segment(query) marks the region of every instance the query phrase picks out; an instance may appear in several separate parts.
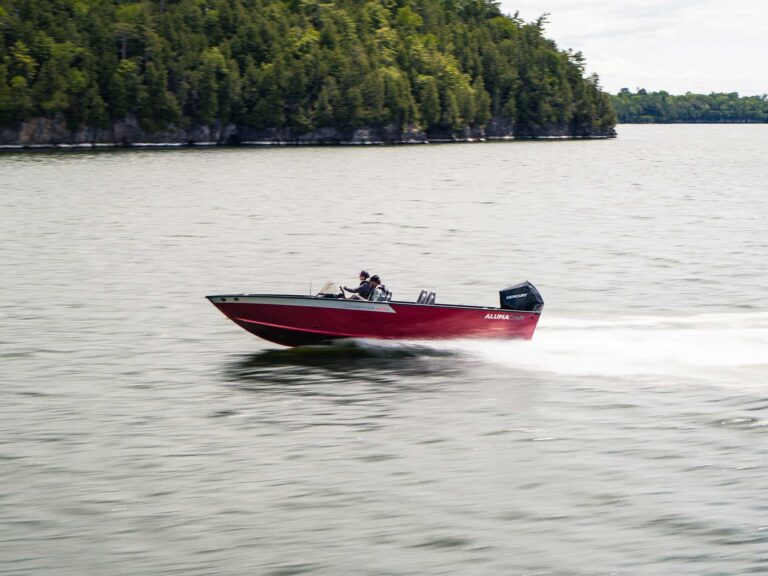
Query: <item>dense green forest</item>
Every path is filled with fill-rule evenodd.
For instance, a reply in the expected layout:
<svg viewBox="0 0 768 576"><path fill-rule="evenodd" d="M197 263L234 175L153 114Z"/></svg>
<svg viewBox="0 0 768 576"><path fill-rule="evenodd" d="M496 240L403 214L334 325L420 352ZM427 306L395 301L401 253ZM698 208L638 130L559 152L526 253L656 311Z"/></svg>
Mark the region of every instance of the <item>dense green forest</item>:
<svg viewBox="0 0 768 576"><path fill-rule="evenodd" d="M651 92L641 89L634 93L625 88L611 98L620 123L757 123L768 122L768 95L739 97L738 93L714 93L707 95L687 93L683 95L671 95L664 91Z"/></svg>
<svg viewBox="0 0 768 576"><path fill-rule="evenodd" d="M59 119L72 129L84 126L106 127L131 117L149 132L168 127L231 123L256 129L286 128L298 134L325 127L393 126L448 131L485 126L495 118L508 122L524 134L555 127L577 136L610 131L616 119L607 94L600 90L597 77L586 75L582 54L561 50L544 36L545 17L531 23L501 13L496 2L483 0L44 0L0 0L0 126L13 126L34 118Z"/></svg>

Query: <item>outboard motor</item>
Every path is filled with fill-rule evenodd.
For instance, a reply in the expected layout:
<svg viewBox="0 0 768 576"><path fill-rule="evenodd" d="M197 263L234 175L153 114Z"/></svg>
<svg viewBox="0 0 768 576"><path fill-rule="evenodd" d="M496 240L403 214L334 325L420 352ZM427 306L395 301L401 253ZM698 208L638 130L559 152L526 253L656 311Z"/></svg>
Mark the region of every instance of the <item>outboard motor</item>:
<svg viewBox="0 0 768 576"><path fill-rule="evenodd" d="M500 308L506 309L530 312L541 312L544 302L539 292L534 285L527 281L518 284L510 286L500 291Z"/></svg>

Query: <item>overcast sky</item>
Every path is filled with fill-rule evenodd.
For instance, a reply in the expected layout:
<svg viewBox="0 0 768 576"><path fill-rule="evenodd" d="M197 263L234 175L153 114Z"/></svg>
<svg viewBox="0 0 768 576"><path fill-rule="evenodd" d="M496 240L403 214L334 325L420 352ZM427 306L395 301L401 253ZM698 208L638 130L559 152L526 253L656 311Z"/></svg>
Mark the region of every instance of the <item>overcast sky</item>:
<svg viewBox="0 0 768 576"><path fill-rule="evenodd" d="M624 87L631 89L644 88L650 91L665 90L672 94L738 91L742 96L768 93L768 2L764 0L613 0L501 0L502 10L511 15L518 11L524 20L533 21L546 11L550 13L545 35L556 42L561 49L581 50L585 56L589 71L598 73L604 90L614 93Z"/></svg>

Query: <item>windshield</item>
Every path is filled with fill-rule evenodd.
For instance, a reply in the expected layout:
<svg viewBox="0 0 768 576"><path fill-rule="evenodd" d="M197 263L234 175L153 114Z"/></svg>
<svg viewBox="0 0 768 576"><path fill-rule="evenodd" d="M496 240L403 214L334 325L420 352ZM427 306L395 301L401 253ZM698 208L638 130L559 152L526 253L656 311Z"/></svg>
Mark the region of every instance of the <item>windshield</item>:
<svg viewBox="0 0 768 576"><path fill-rule="evenodd" d="M318 295L324 294L335 295L339 293L339 284L331 281L327 281L318 292Z"/></svg>

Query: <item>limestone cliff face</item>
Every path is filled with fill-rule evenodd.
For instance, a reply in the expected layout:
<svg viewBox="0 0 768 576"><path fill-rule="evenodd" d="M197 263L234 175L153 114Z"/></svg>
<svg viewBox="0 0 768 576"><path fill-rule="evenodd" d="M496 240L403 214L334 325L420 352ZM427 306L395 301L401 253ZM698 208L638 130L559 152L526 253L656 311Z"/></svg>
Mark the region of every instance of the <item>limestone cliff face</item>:
<svg viewBox="0 0 768 576"><path fill-rule="evenodd" d="M236 129L235 125L220 125L202 126L187 130L173 127L154 132L145 131L134 118L128 118L124 121L116 122L109 128L81 127L73 130L62 120L46 118L36 118L12 128L0 128L0 145L29 147L50 146L105 145L115 146L176 144L181 145L197 143L227 143L233 136Z"/></svg>
<svg viewBox="0 0 768 576"><path fill-rule="evenodd" d="M355 129L324 128L304 133L296 133L286 129L272 129L258 130L233 124L214 124L185 129L173 127L153 132L145 131L133 117L116 123L108 128L82 127L72 130L62 119L36 118L12 127L0 128L0 146L9 147L127 146L206 145L261 145L404 144L435 142L463 142L490 139L583 138L609 138L617 135L612 128L605 131L583 130L577 132L566 126L558 126L524 129L506 120L495 118L484 128L467 128L458 131L442 130L423 131L414 126L362 127Z"/></svg>

